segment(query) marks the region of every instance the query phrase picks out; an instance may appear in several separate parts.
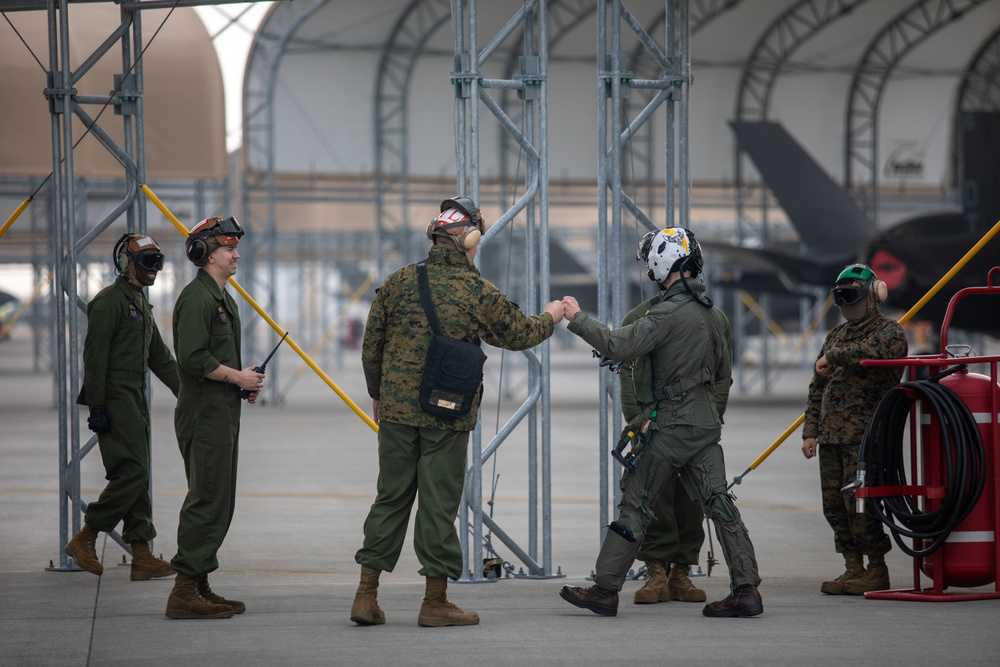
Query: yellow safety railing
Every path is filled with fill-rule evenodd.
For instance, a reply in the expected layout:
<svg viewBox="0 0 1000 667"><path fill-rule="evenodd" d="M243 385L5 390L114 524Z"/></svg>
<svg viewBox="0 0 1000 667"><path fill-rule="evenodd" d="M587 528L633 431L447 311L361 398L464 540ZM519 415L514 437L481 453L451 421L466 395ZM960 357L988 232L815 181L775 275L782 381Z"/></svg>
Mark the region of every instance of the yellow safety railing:
<svg viewBox="0 0 1000 667"><path fill-rule="evenodd" d="M348 303L337 316L317 343L309 352L310 355L316 355L324 349L339 328L347 312L349 306L353 305L365 294L367 290L374 282L374 275L368 275L362 285L349 296ZM299 378L308 370L308 366L303 362L295 371L291 378L281 392L283 394L287 393Z"/></svg>
<svg viewBox="0 0 1000 667"><path fill-rule="evenodd" d="M21 305L8 322L0 326L0 340L3 340L9 333L17 322L24 314L31 305L36 302L42 291L45 287L53 278L55 272L49 271L47 275L39 282L30 298Z"/></svg>
<svg viewBox="0 0 1000 667"><path fill-rule="evenodd" d="M378 425L345 394L299 346L290 335L286 339L287 343L320 378L361 418L377 433ZM234 278L230 277L228 281L233 287L270 326L279 334L285 334L286 330L280 327L257 303ZM169 210L148 186L144 184L140 186L144 193L151 201L185 237L189 234L187 229Z"/></svg>

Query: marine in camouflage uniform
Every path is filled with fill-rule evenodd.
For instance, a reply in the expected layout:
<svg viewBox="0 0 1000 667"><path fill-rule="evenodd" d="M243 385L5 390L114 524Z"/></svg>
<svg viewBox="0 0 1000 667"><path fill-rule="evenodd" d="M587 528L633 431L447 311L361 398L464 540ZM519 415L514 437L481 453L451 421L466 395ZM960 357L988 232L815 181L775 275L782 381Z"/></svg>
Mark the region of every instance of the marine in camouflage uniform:
<svg viewBox="0 0 1000 667"><path fill-rule="evenodd" d="M894 359L907 356L907 343L902 326L878 312L879 289L884 289L871 269L862 265L852 265L843 271L837 281L838 287L861 287L860 301L849 305L838 298L838 305L847 320L830 331L824 340L809 388L803 428L803 454L810 459L818 450L823 513L834 532L835 548L845 559L846 571L832 581L822 582L821 591L828 594L861 594L870 590L889 589L889 576L883 557L892 547L879 518L869 506L862 514L857 511L854 489L842 492L843 487L856 480L860 444L865 430L882 398L900 380L901 370L897 367L863 367L858 364L862 359ZM862 555L869 556L868 569L864 567Z"/></svg>
<svg viewBox="0 0 1000 667"><path fill-rule="evenodd" d="M634 602L639 604L673 601L702 602L706 600L705 590L695 588L688 577L691 565L697 564L705 536L702 522L704 515L702 505L683 488L679 470L667 480L662 493L656 499L653 506L654 518L647 528L645 537L636 557L645 563L647 577L646 584L634 593ZM638 417L642 411L640 397L647 404L653 402L652 387L641 381L647 378L648 357L641 357L621 364L619 378L623 415L627 423ZM661 299L657 296L638 305L623 317L622 326L627 326L647 314ZM722 422L731 384L731 380L716 383L715 392L724 398L717 405ZM724 322L727 348L732 356L732 334L728 319L723 311L715 308L714 312ZM668 575L664 568L664 562L672 564Z"/></svg>
<svg viewBox="0 0 1000 667"><path fill-rule="evenodd" d="M364 542L355 559L362 566L361 580L351 615L353 622L366 625L384 623L384 614L375 601L380 571L392 571L399 558L414 500L419 495L413 544L421 565L420 574L427 578L427 590L417 622L422 626L471 625L479 622L476 612L465 612L446 600L446 578L458 579L462 573L462 555L455 524L464 483L469 432L475 427L482 389L481 384L468 413L451 420L422 411L419 399L421 382L432 332L419 295L416 264L406 265L387 277L377 292L367 319L362 348L362 363L378 431L379 472L376 498L364 524ZM442 335L513 350L526 350L549 338L562 315L562 303L553 301L542 314L528 317L495 286L481 277L472 261L483 226L482 218L471 199L461 197L443 201L440 215L428 228L428 237L435 241L426 260L429 288Z"/></svg>
<svg viewBox="0 0 1000 667"><path fill-rule="evenodd" d="M239 254L237 247L243 231L236 219L207 218L192 228L185 245L187 256L199 269L194 278L183 288L174 307L173 334L180 379L180 392L174 419L176 435L185 466L188 490L180 511L177 535L177 552L171 563L178 576L168 599L165 616L176 619L227 618L247 609L242 601L226 599L212 592L207 576L219 567L217 555L227 534L235 511L241 408L240 388L249 392L247 402L254 403L264 381L251 365L241 370L241 322L236 302L225 288L227 280L236 273Z"/></svg>
<svg viewBox="0 0 1000 667"><path fill-rule="evenodd" d="M131 580L145 580L174 574L168 563L152 555L148 543L155 538L150 491L151 434L146 381L150 370L177 396L179 386L176 362L162 339L143 289L152 285L163 263L163 256L153 238L138 234L125 234L114 248L113 257L118 278L90 301L87 312L88 324L83 353L85 378L76 403L90 407L89 427L96 432L108 483L97 501L88 504L83 527L66 546L66 552L84 569L96 574L104 572L94 546L98 531L111 532L122 521L122 539L131 546L133 558L130 574Z"/></svg>
<svg viewBox="0 0 1000 667"><path fill-rule="evenodd" d="M608 358L625 361L649 355L655 402L644 406L640 417L648 418L648 443L634 471L623 476L618 518L609 526L596 562L595 585L586 589L565 585L559 594L570 603L602 615L617 616L618 593L641 546L654 515L654 504L668 479L680 468L682 481L691 496L703 499L715 526L730 573L731 596L703 607L703 615L719 617L753 616L764 611L757 587L760 582L752 542L731 496L727 493L723 453L720 445L722 412L729 393L715 390L718 384L728 389L731 382L731 356L724 322L704 296L704 284L690 275L701 272L701 252L689 231L672 227L654 236L648 262L652 278L662 287L662 300L634 323L614 331L581 311L572 296L563 299L570 330Z"/></svg>

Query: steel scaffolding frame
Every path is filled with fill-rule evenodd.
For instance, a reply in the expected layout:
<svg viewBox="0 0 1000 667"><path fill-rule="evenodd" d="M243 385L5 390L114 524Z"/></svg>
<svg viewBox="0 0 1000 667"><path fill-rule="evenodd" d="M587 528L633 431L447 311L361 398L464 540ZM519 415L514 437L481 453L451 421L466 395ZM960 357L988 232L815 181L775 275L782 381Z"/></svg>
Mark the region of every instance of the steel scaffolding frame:
<svg viewBox="0 0 1000 667"><path fill-rule="evenodd" d="M633 306L625 301L622 274L622 214L626 210L650 230L658 228L633 199L622 191L622 156L626 145L661 106L665 106L665 171L664 214L665 226L689 227L690 223L690 172L688 159L690 64L690 14L687 0L665 0L665 47L661 49L621 0L600 0L598 11L597 49L598 139L599 168L598 173L598 320L617 326L621 322L624 310ZM617 377L606 366L599 369L599 428L600 514L599 531L601 540L609 523L610 443L621 431L622 419ZM640 79L624 68L621 38L623 25L632 32L660 68L658 78ZM622 110L630 89L653 89L656 93L626 128ZM614 501L616 506L621 492L614 484ZM678 185L675 203L675 172Z"/></svg>

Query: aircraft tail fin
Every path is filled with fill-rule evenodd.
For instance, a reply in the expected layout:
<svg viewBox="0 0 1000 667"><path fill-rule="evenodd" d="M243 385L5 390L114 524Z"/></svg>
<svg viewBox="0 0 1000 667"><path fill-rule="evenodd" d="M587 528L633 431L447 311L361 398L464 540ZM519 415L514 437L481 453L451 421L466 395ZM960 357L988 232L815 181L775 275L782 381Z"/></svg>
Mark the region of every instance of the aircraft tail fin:
<svg viewBox="0 0 1000 667"><path fill-rule="evenodd" d="M865 214L781 125L773 122L730 122L739 146L751 159L767 185L777 198L810 254L829 255L845 255L854 253L877 231Z"/></svg>

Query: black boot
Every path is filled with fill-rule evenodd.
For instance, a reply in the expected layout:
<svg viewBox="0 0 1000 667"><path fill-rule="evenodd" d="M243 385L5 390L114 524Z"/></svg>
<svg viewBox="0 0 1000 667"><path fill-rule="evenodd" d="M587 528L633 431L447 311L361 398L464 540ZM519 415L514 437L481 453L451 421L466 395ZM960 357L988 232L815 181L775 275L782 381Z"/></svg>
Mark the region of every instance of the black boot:
<svg viewBox="0 0 1000 667"><path fill-rule="evenodd" d="M703 615L711 617L746 617L758 615L763 612L762 599L756 587L751 585L745 585L739 587L725 599L706 605L703 609Z"/></svg>
<svg viewBox="0 0 1000 667"><path fill-rule="evenodd" d="M616 616L619 600L618 592L605 590L595 585L588 588L565 586L560 590L560 597L578 607L587 609L598 615L607 616Z"/></svg>

